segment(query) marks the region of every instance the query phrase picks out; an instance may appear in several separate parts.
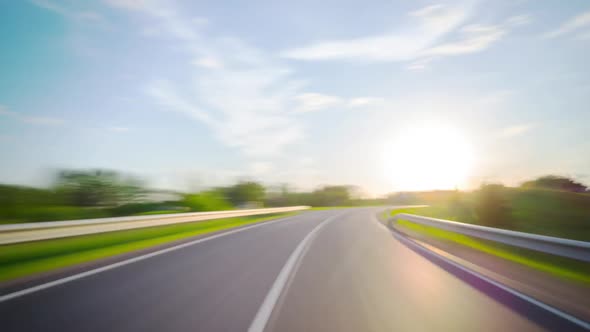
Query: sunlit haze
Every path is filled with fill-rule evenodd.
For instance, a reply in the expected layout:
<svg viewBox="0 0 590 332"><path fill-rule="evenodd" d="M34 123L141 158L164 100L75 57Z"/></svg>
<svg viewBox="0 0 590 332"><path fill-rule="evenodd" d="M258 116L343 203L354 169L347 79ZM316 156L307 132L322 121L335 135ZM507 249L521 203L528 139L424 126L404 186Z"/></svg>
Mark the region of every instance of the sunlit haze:
<svg viewBox="0 0 590 332"><path fill-rule="evenodd" d="M412 191L438 189L444 189L465 188L474 162L474 154L468 137L462 136L458 130L435 125L429 126L422 124L417 124L404 131L396 132L396 139L388 150L384 151L384 161L385 171L389 172L390 180L395 191Z"/></svg>

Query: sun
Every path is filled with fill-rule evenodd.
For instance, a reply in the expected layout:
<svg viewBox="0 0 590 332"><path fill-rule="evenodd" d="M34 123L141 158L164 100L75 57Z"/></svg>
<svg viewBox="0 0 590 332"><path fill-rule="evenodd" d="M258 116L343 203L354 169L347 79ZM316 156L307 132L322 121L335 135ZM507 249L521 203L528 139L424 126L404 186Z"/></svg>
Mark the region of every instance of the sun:
<svg viewBox="0 0 590 332"><path fill-rule="evenodd" d="M384 158L385 173L396 191L412 191L461 188L465 185L470 173L473 162L473 153L470 142L456 129L439 125L408 126L408 130L398 133L397 138L385 149Z"/></svg>

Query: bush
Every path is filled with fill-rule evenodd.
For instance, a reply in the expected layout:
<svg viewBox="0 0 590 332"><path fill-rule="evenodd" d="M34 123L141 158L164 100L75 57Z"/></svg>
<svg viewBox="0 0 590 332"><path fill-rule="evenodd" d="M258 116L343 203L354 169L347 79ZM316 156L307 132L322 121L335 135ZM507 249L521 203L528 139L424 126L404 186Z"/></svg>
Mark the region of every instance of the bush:
<svg viewBox="0 0 590 332"><path fill-rule="evenodd" d="M507 192L506 188L502 185L498 184L488 184L482 186L476 194L475 208L475 212L478 219L478 223L486 226L510 229L511 228L511 209L506 196Z"/></svg>
<svg viewBox="0 0 590 332"><path fill-rule="evenodd" d="M206 191L201 193L193 194L189 194L185 195L181 203L184 206L188 207L192 211L207 211L228 210L232 208L231 204L225 200L223 196L219 192L213 191Z"/></svg>

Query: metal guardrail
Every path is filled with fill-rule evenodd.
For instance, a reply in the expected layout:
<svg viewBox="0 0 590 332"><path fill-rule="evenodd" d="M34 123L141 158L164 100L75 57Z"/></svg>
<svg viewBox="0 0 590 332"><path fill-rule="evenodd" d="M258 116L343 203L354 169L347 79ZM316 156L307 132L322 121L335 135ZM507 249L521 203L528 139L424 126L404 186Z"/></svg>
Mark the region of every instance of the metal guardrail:
<svg viewBox="0 0 590 332"><path fill-rule="evenodd" d="M90 219L66 221L44 222L0 225L0 245L5 244L11 244L32 241L108 232L166 225L173 224L217 219L298 211L309 209L309 206L294 206L290 207L253 209L187 213L170 214L124 217Z"/></svg>
<svg viewBox="0 0 590 332"><path fill-rule="evenodd" d="M449 231L509 245L541 252L574 259L586 262L590 262L590 242L580 241L513 231L463 223L441 219L420 216L409 214L401 213L395 215L388 220L388 226L392 226L395 221L401 219L415 223L430 226Z"/></svg>

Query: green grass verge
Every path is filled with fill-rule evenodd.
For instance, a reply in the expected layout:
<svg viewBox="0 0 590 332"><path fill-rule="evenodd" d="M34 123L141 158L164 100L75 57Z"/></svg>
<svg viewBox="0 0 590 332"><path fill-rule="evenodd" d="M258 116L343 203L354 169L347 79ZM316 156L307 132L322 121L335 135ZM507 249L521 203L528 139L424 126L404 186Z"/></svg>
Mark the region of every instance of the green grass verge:
<svg viewBox="0 0 590 332"><path fill-rule="evenodd" d="M298 212L272 214L221 219L138 229L97 234L16 244L4 245L0 246L0 281L5 281L99 259L146 248L173 241L245 225L252 224L297 214Z"/></svg>
<svg viewBox="0 0 590 332"><path fill-rule="evenodd" d="M401 219L397 223L398 227L415 232L440 240L453 242L461 245L520 264L560 277L585 283L590 283L590 277L587 264L574 260L514 247L480 239L444 230L439 229L435 227L422 225ZM407 213L432 216L433 212L426 209L410 209L394 210L390 212L390 215L401 213Z"/></svg>

